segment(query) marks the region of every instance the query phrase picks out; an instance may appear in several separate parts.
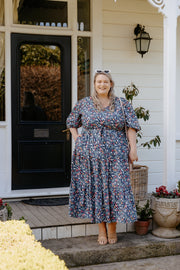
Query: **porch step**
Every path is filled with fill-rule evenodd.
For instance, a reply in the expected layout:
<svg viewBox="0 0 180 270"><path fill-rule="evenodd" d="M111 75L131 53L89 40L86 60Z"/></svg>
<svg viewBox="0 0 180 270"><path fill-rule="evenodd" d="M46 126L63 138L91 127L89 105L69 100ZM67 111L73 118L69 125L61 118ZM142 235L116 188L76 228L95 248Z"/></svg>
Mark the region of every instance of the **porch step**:
<svg viewBox="0 0 180 270"><path fill-rule="evenodd" d="M98 224L92 224L84 222L84 223L80 219L81 223L61 225L56 226L42 227L31 228L32 231L35 236L36 240L44 240L57 239L71 238L78 237L93 236L97 236L99 231ZM117 233L135 232L134 226L134 224L122 224L118 223L116 227L117 227ZM68 239L66 240L69 241Z"/></svg>
<svg viewBox="0 0 180 270"><path fill-rule="evenodd" d="M17 219L17 220L23 216L35 235L36 240L40 240L57 239L84 236L98 235L98 224L91 224L90 220L86 219L81 219L73 218L69 217L68 212L68 205L58 206L38 206L25 204L21 202L11 202L9 203L12 208L13 214L12 219ZM134 231L134 224L123 224L117 223L117 233L123 233L130 232Z"/></svg>
<svg viewBox="0 0 180 270"><path fill-rule="evenodd" d="M143 236L136 235L135 233L122 233L118 235L118 243L114 245L99 246L97 242L97 236L78 237L66 239L58 239L41 241L42 245L46 248L50 249L54 253L60 257L60 259L63 259L68 267L76 267L92 265L104 264L127 261L149 258L164 256L176 255L180 254L180 238L172 239L166 239L158 238L149 233L147 235Z"/></svg>

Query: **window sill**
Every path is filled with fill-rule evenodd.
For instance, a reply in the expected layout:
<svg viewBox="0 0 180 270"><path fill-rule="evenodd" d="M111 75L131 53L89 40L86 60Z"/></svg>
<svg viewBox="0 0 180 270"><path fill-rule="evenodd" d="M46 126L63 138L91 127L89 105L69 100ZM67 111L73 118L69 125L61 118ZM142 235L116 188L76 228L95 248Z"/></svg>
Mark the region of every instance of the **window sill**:
<svg viewBox="0 0 180 270"><path fill-rule="evenodd" d="M0 128L8 127L7 126L7 122L5 121L0 121Z"/></svg>

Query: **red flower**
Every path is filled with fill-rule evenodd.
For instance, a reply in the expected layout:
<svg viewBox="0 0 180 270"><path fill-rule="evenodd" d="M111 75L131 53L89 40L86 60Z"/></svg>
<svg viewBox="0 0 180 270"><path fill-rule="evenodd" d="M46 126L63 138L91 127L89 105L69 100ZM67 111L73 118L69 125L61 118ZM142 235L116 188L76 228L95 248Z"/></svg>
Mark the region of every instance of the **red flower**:
<svg viewBox="0 0 180 270"><path fill-rule="evenodd" d="M161 186L156 188L156 192L153 192L153 195L157 197L166 198L180 198L180 194L177 189L175 189L172 191L168 192L168 191L165 185L164 187L163 185Z"/></svg>
<svg viewBox="0 0 180 270"><path fill-rule="evenodd" d="M0 206L4 205L3 204L3 202L1 198L0 200Z"/></svg>

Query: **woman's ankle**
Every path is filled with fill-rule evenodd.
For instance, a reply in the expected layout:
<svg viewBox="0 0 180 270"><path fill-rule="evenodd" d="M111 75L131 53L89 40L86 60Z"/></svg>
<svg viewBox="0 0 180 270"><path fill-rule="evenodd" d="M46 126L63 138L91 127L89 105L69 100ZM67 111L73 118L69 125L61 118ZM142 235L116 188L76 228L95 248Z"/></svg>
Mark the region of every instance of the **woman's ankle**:
<svg viewBox="0 0 180 270"><path fill-rule="evenodd" d="M104 222L98 224L99 226L99 233L107 233L106 223Z"/></svg>
<svg viewBox="0 0 180 270"><path fill-rule="evenodd" d="M116 229L116 225L117 223L115 222L113 223L109 223L108 226L108 240L109 244L113 244L117 243L117 238Z"/></svg>
<svg viewBox="0 0 180 270"><path fill-rule="evenodd" d="M107 236L107 234L106 223L103 222L97 225L99 225L99 232L98 241L100 245L106 245L108 241Z"/></svg>
<svg viewBox="0 0 180 270"><path fill-rule="evenodd" d="M113 223L109 223L108 226L108 233L116 233L116 226L117 222L111 222Z"/></svg>

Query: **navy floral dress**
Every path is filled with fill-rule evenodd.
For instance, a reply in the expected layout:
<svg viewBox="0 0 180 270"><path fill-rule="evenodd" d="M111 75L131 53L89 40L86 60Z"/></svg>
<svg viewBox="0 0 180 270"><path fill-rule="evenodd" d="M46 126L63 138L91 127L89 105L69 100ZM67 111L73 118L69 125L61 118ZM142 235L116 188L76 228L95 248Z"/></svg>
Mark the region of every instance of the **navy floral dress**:
<svg viewBox="0 0 180 270"><path fill-rule="evenodd" d="M115 110L112 112L107 106L104 110L99 111L95 108L92 97L86 97L78 102L75 106L67 119L67 128L77 128L82 127L82 136L77 138L72 158L70 195L69 206L69 212L70 216L78 218L90 218L92 223L111 222L131 223L137 220L136 210L130 182L129 166L128 161L128 146L125 131L125 117L127 126L139 130L140 128L136 115L130 103L126 99L121 98L123 105L125 116L123 114L119 98L115 97Z"/></svg>

